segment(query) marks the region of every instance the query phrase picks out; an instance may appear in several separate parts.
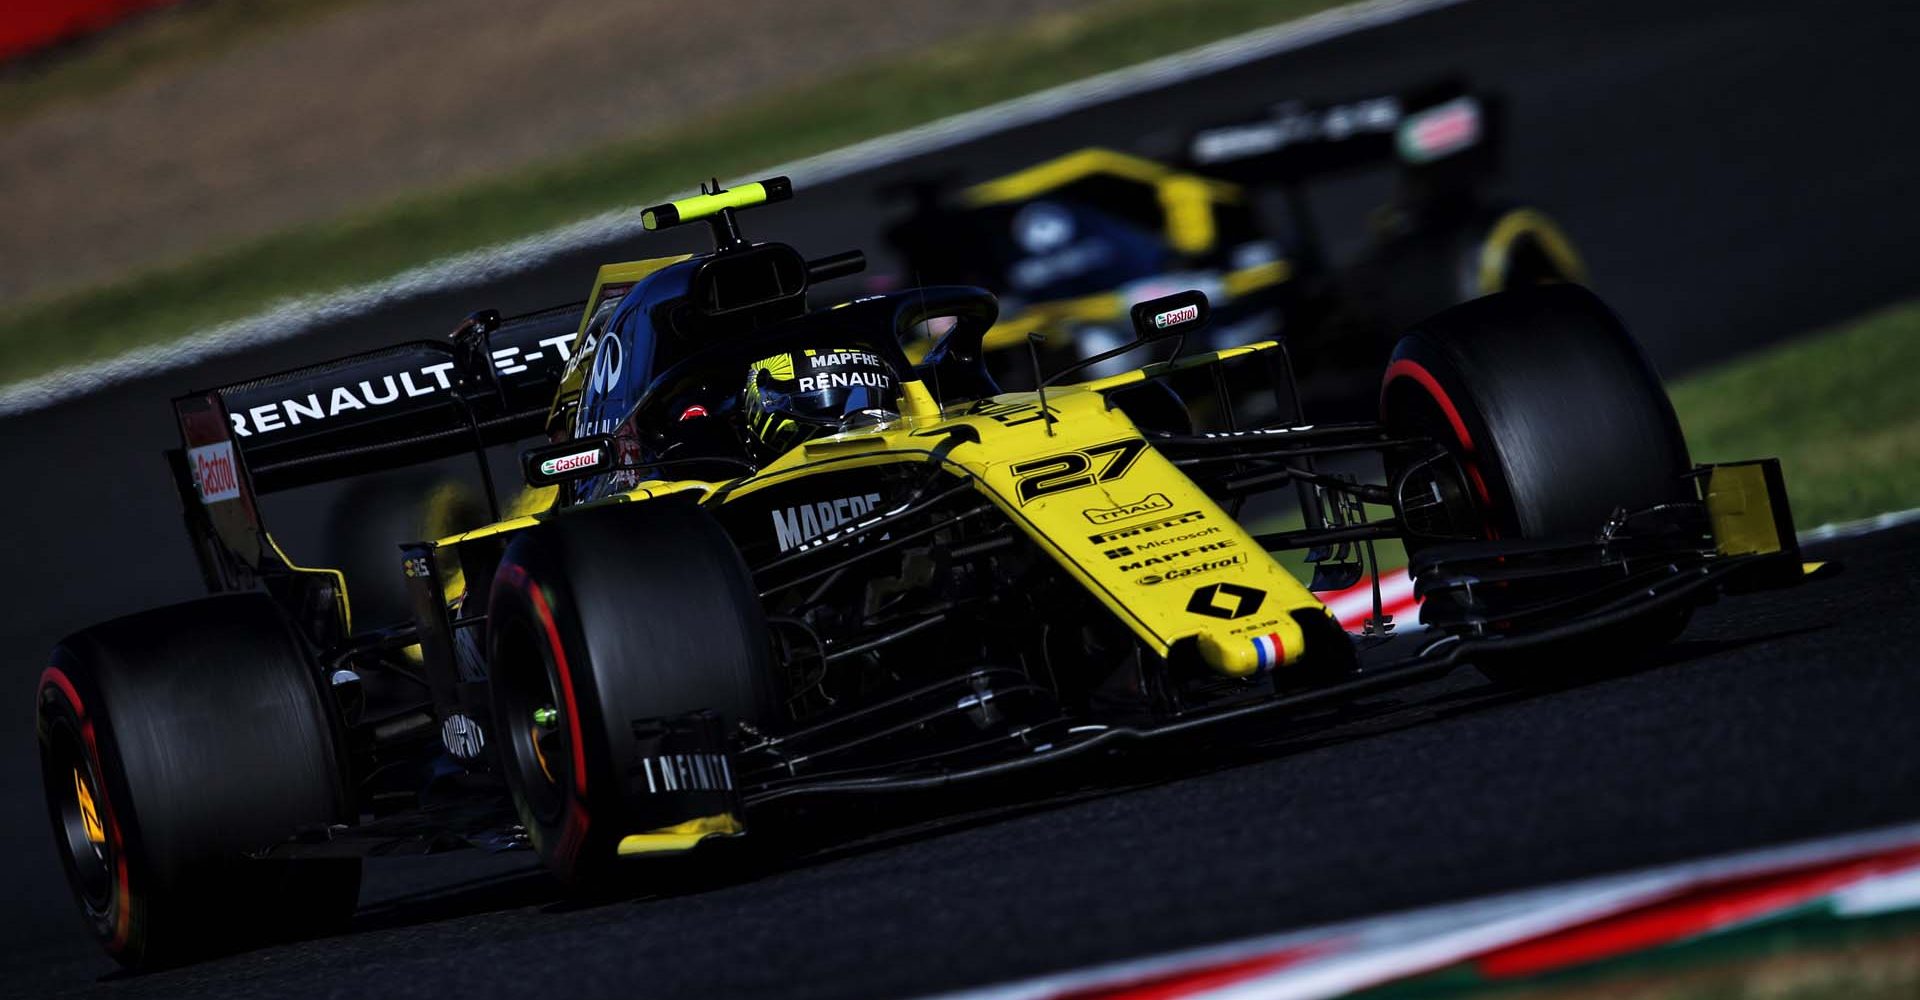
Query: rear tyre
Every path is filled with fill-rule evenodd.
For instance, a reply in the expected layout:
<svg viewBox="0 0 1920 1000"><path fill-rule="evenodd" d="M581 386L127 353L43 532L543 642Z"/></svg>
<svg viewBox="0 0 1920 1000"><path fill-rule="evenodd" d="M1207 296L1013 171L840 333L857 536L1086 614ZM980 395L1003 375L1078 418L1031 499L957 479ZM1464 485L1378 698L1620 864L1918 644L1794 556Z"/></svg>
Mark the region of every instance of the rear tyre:
<svg viewBox="0 0 1920 1000"><path fill-rule="evenodd" d="M1683 477L1690 467L1686 444L1658 376L1618 319L1593 294L1576 285L1552 285L1501 292L1446 310L1406 334L1395 348L1384 379L1381 401L1384 424L1397 431L1431 436L1445 442L1462 472L1457 481L1437 485L1459 512L1450 520L1488 538L1536 540L1592 538L1617 509L1635 510L1691 497ZM1633 655L1678 635L1691 612L1679 610L1628 622L1601 637L1476 664L1494 680L1557 682L1634 662ZM1410 556L1432 541L1409 538ZM1605 650L1605 662L1588 651Z"/></svg>
<svg viewBox="0 0 1920 1000"><path fill-rule="evenodd" d="M706 510L669 500L607 506L559 516L520 534L508 548L491 584L489 659L496 742L523 827L546 865L577 891L604 889L612 881L622 838L690 823L728 826L738 814L727 753L730 733L737 724L763 722L769 715L772 660L763 613L748 570L731 540ZM665 760L676 770L671 780L660 770Z"/></svg>
<svg viewBox="0 0 1920 1000"><path fill-rule="evenodd" d="M37 731L45 793L56 844L89 929L113 957L132 970L159 967L289 935L305 935L345 927L358 900L359 860L249 860L246 854L349 819L334 726L305 649L275 604L262 593L221 596L123 618L70 635L56 647L37 694Z"/></svg>

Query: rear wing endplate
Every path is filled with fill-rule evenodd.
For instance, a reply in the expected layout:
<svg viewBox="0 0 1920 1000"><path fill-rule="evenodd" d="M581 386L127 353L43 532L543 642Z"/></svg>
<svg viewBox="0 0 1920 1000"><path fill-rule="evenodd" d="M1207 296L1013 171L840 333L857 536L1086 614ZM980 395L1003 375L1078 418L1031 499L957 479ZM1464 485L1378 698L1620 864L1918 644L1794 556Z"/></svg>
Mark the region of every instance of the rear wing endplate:
<svg viewBox="0 0 1920 1000"><path fill-rule="evenodd" d="M1496 161L1500 102L1490 95L1474 92L1455 80L1402 92L1323 104L1288 101L1273 106L1262 116L1201 129L1188 138L1187 162L1200 173L1236 180L1289 182L1394 160L1410 171L1490 168Z"/></svg>
<svg viewBox="0 0 1920 1000"><path fill-rule="evenodd" d="M302 610L318 635L344 636L349 625L344 582L337 571L297 567L283 554L261 522L259 497L267 493L469 453L484 455L485 448L541 434L550 403L577 334L581 305L575 304L503 320L494 312L474 313L447 340L403 343L184 396L173 400L182 446L167 453L208 589L218 592L263 585L283 597L282 605Z"/></svg>

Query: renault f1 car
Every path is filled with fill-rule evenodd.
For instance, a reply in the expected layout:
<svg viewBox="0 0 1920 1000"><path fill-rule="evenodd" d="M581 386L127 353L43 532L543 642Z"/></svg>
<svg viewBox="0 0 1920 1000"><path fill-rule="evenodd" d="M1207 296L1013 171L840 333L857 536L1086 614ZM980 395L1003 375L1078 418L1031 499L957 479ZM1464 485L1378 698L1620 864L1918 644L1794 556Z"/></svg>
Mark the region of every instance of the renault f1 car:
<svg viewBox="0 0 1920 1000"><path fill-rule="evenodd" d="M1576 285L1518 289L1464 303L1404 335L1379 380L1377 420L1331 424L1307 420L1277 342L1185 351L1211 318L1207 296L1189 290L1132 305L1133 342L1166 345L1166 360L1095 378L1081 361L1001 392L983 361L997 299L977 286L928 286L810 309L808 291L861 268L857 251L809 260L788 245L743 238L740 210L791 195L779 177L651 208L646 225L709 224L714 251L603 266L585 304L512 318L476 312L445 339L416 341L176 398L181 446L167 454L210 596L88 627L59 643L37 689L38 737L51 824L81 912L106 950L136 969L183 960L269 931L314 933L349 918L364 855L477 843L531 848L562 881L586 890L646 873L645 861L744 836L784 805L954 786L1126 748L1159 748L1221 725L1302 726L1299 715L1473 664L1505 683L1549 682L1634 661L1717 595L1796 582L1802 571L1777 463L1693 464L1658 379L1611 312ZM401 544L392 563L413 601L407 620L355 622L343 573L296 564L263 523L262 497L294 487L459 455L471 451L497 519L473 531ZM1347 634L1274 553L1307 549L1327 579L1378 572L1360 554L1384 538L1408 547L1426 629L1389 642ZM1244 426L1234 406L1195 406L1227 390L1229 372L1255 373L1286 418ZM529 490L500 508L486 451L531 439L520 465ZM901 345L934 320L950 328L917 363Z"/></svg>
<svg viewBox="0 0 1920 1000"><path fill-rule="evenodd" d="M1496 291L1550 282L1585 283L1586 268L1574 244L1544 210L1491 197L1485 191L1499 173L1504 103L1457 80L1443 80L1399 91L1321 103L1283 101L1254 116L1200 127L1161 160L1100 148L1084 148L963 188L929 177L899 185L914 205L886 237L915 281L978 284L999 294L1008 313L986 336L990 370L1007 387L1029 388L1026 336L1039 331L1044 360L1054 368L1132 340L1127 311L1134 302L1191 287L1208 293L1215 319L1198 340L1212 348L1283 338L1297 354L1297 374L1321 415L1368 415L1372 385L1399 332L1445 307ZM1365 246L1337 254L1315 221L1330 205L1313 197L1334 182L1391 168L1395 190L1372 211ZM1151 348L1093 365L1093 374L1112 374L1153 359Z"/></svg>

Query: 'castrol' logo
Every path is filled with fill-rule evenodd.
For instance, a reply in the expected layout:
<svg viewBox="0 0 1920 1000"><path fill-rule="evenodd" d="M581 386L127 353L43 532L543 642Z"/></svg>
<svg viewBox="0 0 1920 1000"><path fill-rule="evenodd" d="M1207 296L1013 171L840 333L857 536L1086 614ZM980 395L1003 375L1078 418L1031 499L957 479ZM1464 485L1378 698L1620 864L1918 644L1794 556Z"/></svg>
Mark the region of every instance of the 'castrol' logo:
<svg viewBox="0 0 1920 1000"><path fill-rule="evenodd" d="M1199 318L1199 307L1196 303L1157 314L1154 318L1155 329L1161 329L1189 322Z"/></svg>
<svg viewBox="0 0 1920 1000"><path fill-rule="evenodd" d="M223 441L189 449L188 456L199 495L204 505L239 498L240 492L236 466L231 442Z"/></svg>
<svg viewBox="0 0 1920 1000"><path fill-rule="evenodd" d="M554 476L596 466L600 463L600 451L595 449L569 455L548 459L540 467L541 475Z"/></svg>

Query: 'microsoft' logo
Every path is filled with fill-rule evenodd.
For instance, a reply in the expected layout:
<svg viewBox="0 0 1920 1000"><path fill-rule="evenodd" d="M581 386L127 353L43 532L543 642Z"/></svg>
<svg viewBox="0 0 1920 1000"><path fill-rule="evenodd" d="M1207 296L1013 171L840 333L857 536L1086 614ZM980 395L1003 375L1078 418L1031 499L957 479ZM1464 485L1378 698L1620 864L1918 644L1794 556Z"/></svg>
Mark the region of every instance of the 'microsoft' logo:
<svg viewBox="0 0 1920 1000"><path fill-rule="evenodd" d="M188 456L199 495L204 505L238 498L240 494L237 471L231 442L223 441L189 449Z"/></svg>

